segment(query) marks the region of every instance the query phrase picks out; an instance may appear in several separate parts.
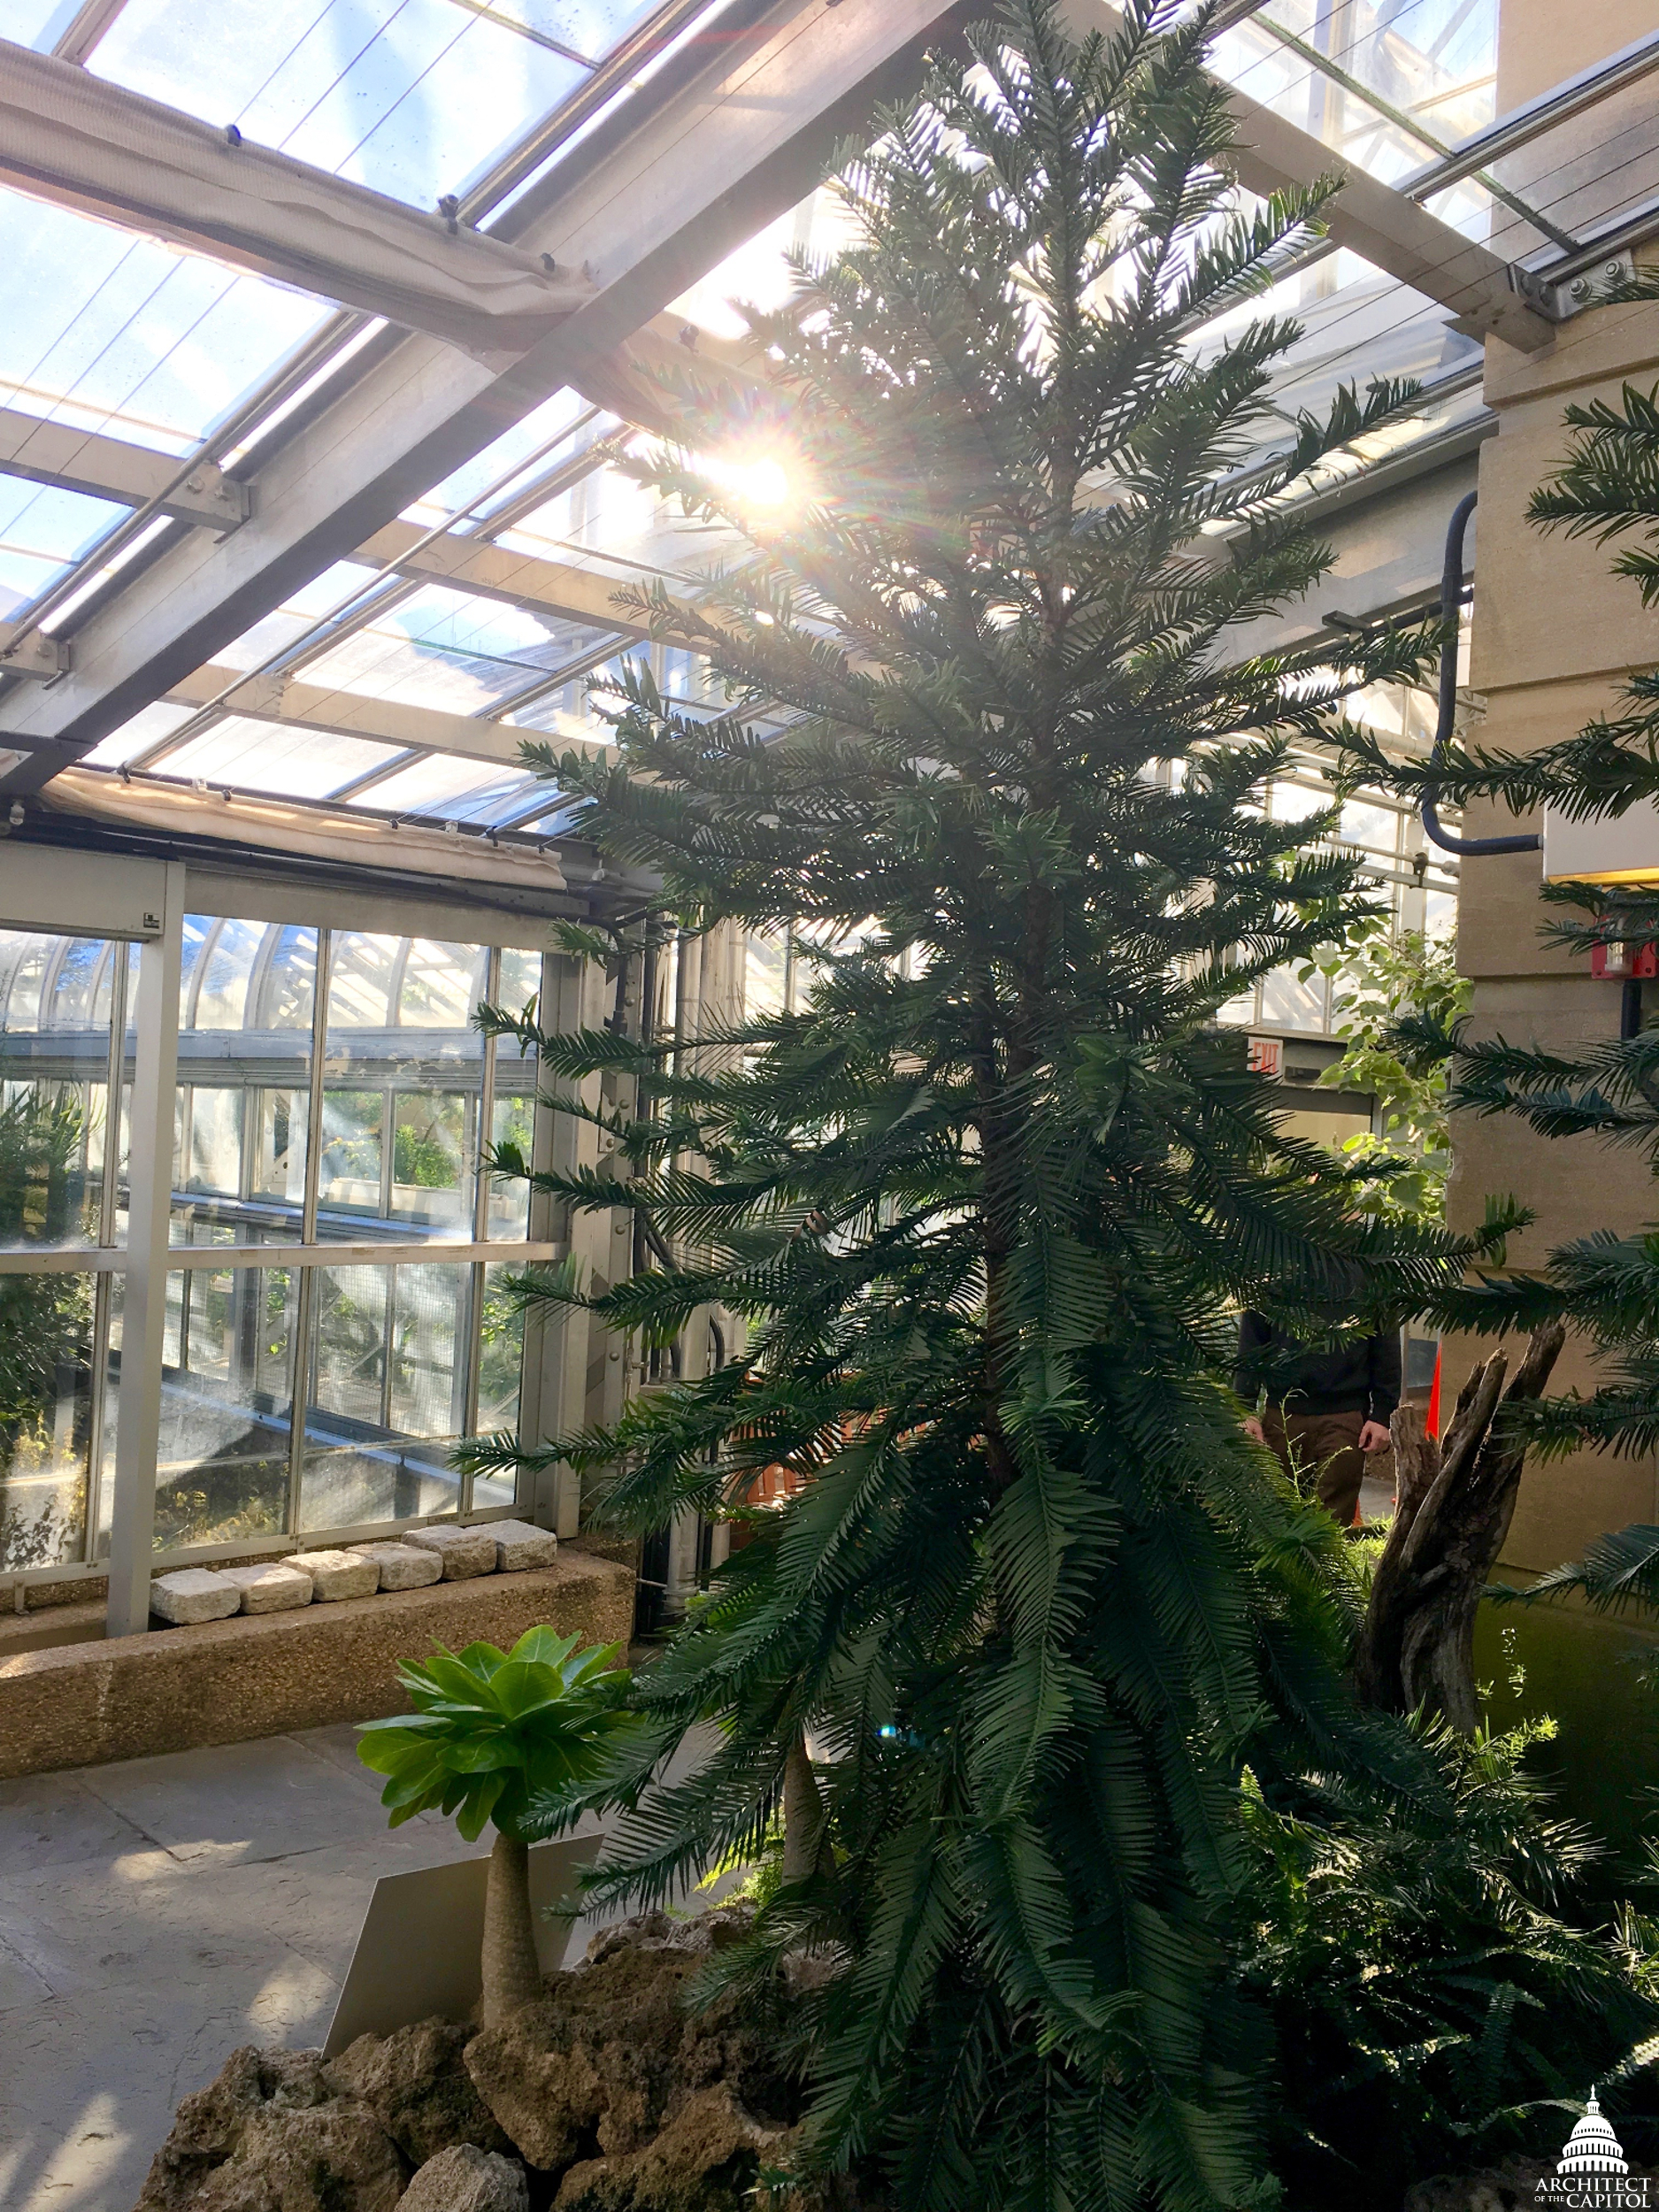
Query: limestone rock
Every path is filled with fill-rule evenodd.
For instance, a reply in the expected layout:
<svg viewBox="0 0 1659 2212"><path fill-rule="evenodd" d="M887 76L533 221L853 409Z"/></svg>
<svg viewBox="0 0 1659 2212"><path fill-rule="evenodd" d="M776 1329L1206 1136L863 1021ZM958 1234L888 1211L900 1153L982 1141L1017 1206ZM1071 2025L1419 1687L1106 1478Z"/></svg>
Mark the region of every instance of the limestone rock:
<svg viewBox="0 0 1659 2212"><path fill-rule="evenodd" d="M326 2103L334 2093L318 2051L271 2051L247 2045L234 2052L211 2084L186 2096L180 2105L171 2133L153 2160L136 2212L184 2212L195 2203L199 2185L235 2152L250 2116L268 2105L285 2109L304 2108Z"/></svg>
<svg viewBox="0 0 1659 2212"><path fill-rule="evenodd" d="M494 1535L489 1526L464 1528L448 1525L418 1529L408 1532L403 1540L411 1545L434 1551L442 1560L442 1579L463 1579L496 1571L497 1554Z"/></svg>
<svg viewBox="0 0 1659 2212"><path fill-rule="evenodd" d="M291 1555L280 1563L307 1576L312 1580L314 1601L333 1601L373 1594L380 1586L380 1569L374 1562L350 1551L327 1548Z"/></svg>
<svg viewBox="0 0 1659 2212"><path fill-rule="evenodd" d="M577 2162L565 2171L555 2199L555 2212L735 2212L753 2200L751 2193L760 2167L777 2169L787 2156L792 2131L759 2123L737 2102L725 2083L695 2093L685 2101L650 2141L631 2153Z"/></svg>
<svg viewBox="0 0 1659 2212"><path fill-rule="evenodd" d="M329 2063L326 2074L337 2091L367 2105L408 2159L419 2168L452 2147L464 2144L486 2151L510 2153L514 2147L479 2095L465 2064L465 2047L473 2031L470 2026L434 2018L400 2030L382 2039L368 2034L358 2038Z"/></svg>
<svg viewBox="0 0 1659 2212"><path fill-rule="evenodd" d="M751 1993L730 1993L703 2012L687 2011L684 1987L707 1955L749 1925L747 1911L729 1909L684 1920L651 1913L595 1937L583 1966L549 1978L544 2000L518 2010L503 2026L476 2035L466 2047L466 2070L502 2127L533 2166L557 2171L595 2147L603 2161L644 2149L690 2095L724 2085L759 2126L787 2124L798 2116L800 2093L782 2058L779 2019Z"/></svg>
<svg viewBox="0 0 1659 2212"><path fill-rule="evenodd" d="M266 1563L228 1567L219 1571L241 1590L241 1610L249 1615L308 1606L313 1598L311 1576L287 1564Z"/></svg>
<svg viewBox="0 0 1659 2212"><path fill-rule="evenodd" d="M552 1565L557 1557L557 1537L551 1532L513 1518L487 1524L487 1532L495 1540L498 1571L515 1571Z"/></svg>
<svg viewBox="0 0 1659 2212"><path fill-rule="evenodd" d="M383 1540L349 1546L349 1551L374 1562L380 1571L381 1590L390 1591L423 1586L440 1580L443 1563L429 1549L397 1541Z"/></svg>
<svg viewBox="0 0 1659 2212"><path fill-rule="evenodd" d="M400 2212L528 2212L529 2200L524 2168L516 2162L467 2144L447 2148L419 2170L401 2201Z"/></svg>
<svg viewBox="0 0 1659 2212"><path fill-rule="evenodd" d="M1530 2212L1536 2202L1538 2183L1555 2175L1555 2162L1550 2160L1515 2157L1497 2166L1459 2176L1439 2174L1415 2183L1406 2193L1402 2212L1521 2212L1522 2207Z"/></svg>
<svg viewBox="0 0 1659 2212"><path fill-rule="evenodd" d="M150 1606L151 1613L172 1624L188 1624L227 1617L241 1609L242 1587L224 1573L201 1569L181 1569L153 1578L150 1586Z"/></svg>
<svg viewBox="0 0 1659 2212"><path fill-rule="evenodd" d="M338 2100L308 2108L261 2107L248 2117L233 2155L211 2172L188 2200L189 2212L392 2212L403 2193L408 2168L396 2148L368 2108L354 2101Z"/></svg>

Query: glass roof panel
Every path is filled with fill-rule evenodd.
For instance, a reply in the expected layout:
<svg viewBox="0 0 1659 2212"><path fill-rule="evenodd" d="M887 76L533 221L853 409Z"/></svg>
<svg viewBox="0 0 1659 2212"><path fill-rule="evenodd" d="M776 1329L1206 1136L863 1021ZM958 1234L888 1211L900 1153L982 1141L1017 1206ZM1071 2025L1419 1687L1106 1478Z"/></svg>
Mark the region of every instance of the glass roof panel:
<svg viewBox="0 0 1659 2212"><path fill-rule="evenodd" d="M533 123L560 104L587 75L586 65L547 43L449 0L306 0L293 9L272 9L265 0L219 0L209 9L167 0L129 0L91 58L95 72L132 90L221 125L235 122L247 138L412 204L432 208L442 195L461 191Z"/></svg>
<svg viewBox="0 0 1659 2212"><path fill-rule="evenodd" d="M78 0L7 0L4 35L16 43L30 46L40 51L50 51L71 24L79 10Z"/></svg>
<svg viewBox="0 0 1659 2212"><path fill-rule="evenodd" d="M35 599L127 511L123 506L58 488L41 486L19 479L0 476L0 618Z"/></svg>
<svg viewBox="0 0 1659 2212"><path fill-rule="evenodd" d="M279 608L215 653L215 664L237 669L251 669L294 644L313 625L363 594L371 572L360 565L342 561L332 565L311 580L290 592Z"/></svg>
<svg viewBox="0 0 1659 2212"><path fill-rule="evenodd" d="M154 764L164 775L296 798L322 798L398 757L395 747L338 733L317 732L254 718L229 715Z"/></svg>
<svg viewBox="0 0 1659 2212"><path fill-rule="evenodd" d="M601 417L579 394L562 388L405 510L405 517L427 527L468 506L512 467L565 431L569 435L535 465L537 471L557 467L616 426L614 417ZM516 490L511 483L501 496L513 498ZM495 502L477 510L481 518Z"/></svg>
<svg viewBox="0 0 1659 2212"><path fill-rule="evenodd" d="M0 273L0 403L111 433L165 452L183 453L315 330L329 311L313 300L198 256L10 190L0 189L0 221L9 245Z"/></svg>
<svg viewBox="0 0 1659 2212"><path fill-rule="evenodd" d="M618 573L618 581L629 580L626 571L664 576L697 588L718 569L728 568L749 557L749 541L727 526L686 518L677 499L665 499L611 465L598 468L499 534L499 542L511 549Z"/></svg>
<svg viewBox="0 0 1659 2212"><path fill-rule="evenodd" d="M305 667L306 680L367 695L468 714L483 710L606 642L608 632L439 587L426 587L378 615L371 626L343 637Z"/></svg>
<svg viewBox="0 0 1659 2212"><path fill-rule="evenodd" d="M1494 114L1498 0L1406 0L1402 6L1367 0L1333 8L1327 0L1268 0L1270 4L1222 35L1215 49L1216 67L1232 82L1377 175L1388 170L1374 166L1365 142L1375 135L1375 100L1443 146L1454 143L1489 123ZM1319 66L1321 59L1352 82L1346 84Z"/></svg>
<svg viewBox="0 0 1659 2212"><path fill-rule="evenodd" d="M460 819L481 819L469 806L456 802L482 799L510 786L528 798L529 778L521 772L510 772L498 764L435 754L415 762L348 802L380 811L436 814Z"/></svg>
<svg viewBox="0 0 1659 2212"><path fill-rule="evenodd" d="M195 709L158 701L142 710L101 741L84 757L83 764L94 767L118 767L165 740L192 717Z"/></svg>

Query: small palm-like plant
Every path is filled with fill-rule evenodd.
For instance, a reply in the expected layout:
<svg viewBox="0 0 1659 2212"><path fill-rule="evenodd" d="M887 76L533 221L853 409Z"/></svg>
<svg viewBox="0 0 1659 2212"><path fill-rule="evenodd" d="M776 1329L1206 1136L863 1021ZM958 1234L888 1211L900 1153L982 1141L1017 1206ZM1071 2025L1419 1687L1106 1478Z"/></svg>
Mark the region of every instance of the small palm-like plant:
<svg viewBox="0 0 1659 2212"><path fill-rule="evenodd" d="M382 1796L395 1826L427 1809L452 1816L462 1836L473 1841L491 1822L495 1829L488 1882L482 1959L482 2015L488 2027L541 1993L528 1881L528 1843L566 1826L603 1796L603 1779L622 1740L634 1724L626 1707L632 1676L614 1663L618 1645L578 1650L580 1638L538 1625L520 1637L509 1653L481 1640L456 1654L441 1646L425 1661L400 1664L399 1677L415 1709L412 1713L364 1724L358 1754L366 1765L388 1778Z"/></svg>

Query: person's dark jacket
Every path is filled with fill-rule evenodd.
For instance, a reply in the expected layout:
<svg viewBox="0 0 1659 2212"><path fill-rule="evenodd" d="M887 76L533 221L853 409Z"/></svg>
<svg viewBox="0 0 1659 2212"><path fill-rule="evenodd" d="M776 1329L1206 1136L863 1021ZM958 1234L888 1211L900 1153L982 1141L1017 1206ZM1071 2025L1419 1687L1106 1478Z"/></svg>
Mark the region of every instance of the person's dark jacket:
<svg viewBox="0 0 1659 2212"><path fill-rule="evenodd" d="M1386 1425L1401 1395L1402 1372L1399 1334L1394 1331L1357 1340L1333 1350L1307 1348L1252 1310L1241 1315L1235 1389L1251 1407L1264 1386L1269 1403L1290 1413L1320 1414L1358 1411Z"/></svg>

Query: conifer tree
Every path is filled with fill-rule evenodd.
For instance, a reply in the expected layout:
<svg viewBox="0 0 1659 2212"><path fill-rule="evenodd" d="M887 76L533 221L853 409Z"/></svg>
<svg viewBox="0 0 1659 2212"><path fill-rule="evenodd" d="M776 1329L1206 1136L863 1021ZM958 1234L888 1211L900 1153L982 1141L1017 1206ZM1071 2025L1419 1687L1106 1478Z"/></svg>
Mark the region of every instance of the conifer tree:
<svg viewBox="0 0 1659 2212"><path fill-rule="evenodd" d="M1267 396L1297 326L1263 317L1200 353L1194 326L1247 302L1318 219L1319 191L1238 212L1225 175L1227 103L1200 67L1208 13L1132 0L1118 33L1072 44L1052 0L1010 0L843 171L855 242L827 265L803 264L790 311L753 317L766 388L742 396L689 359L672 388L683 429L645 473L695 514L748 530L758 556L711 592L689 634L728 688L710 713L665 702L641 664L627 673L615 764L540 756L606 854L657 872L676 926L794 927L818 949L803 1005L724 1033L695 1068L658 1041L488 1018L539 1053L559 1103L616 1141L604 1169L538 1178L570 1206L635 1217L657 1265L599 1294L562 1269L526 1279L525 1296L582 1304L611 1328L662 1346L716 1304L749 1331L715 1372L655 1391L551 1454L602 1475L609 1513L640 1532L687 1509L747 1521L749 1537L635 1688L659 1754L712 1722L718 1747L687 1779L646 1790L610 1858L614 1891L656 1901L724 1855L757 1856L788 1803L790 1861L752 1948L817 1945L833 1966L814 2039L807 2155L825 2166L879 2151L904 2207L1201 2207L1271 2200L1260 2141L1270 2039L1235 1961L1255 1876L1247 1802L1295 1815L1310 1770L1432 1788L1408 1731L1358 1712L1341 1677L1353 1620L1337 1535L1246 1439L1225 1376L1240 1305L1317 1338L1419 1311L1485 1246L1365 1212L1377 1174L1286 1135L1222 1007L1262 973L1309 957L1371 912L1353 860L1318 843L1332 818L1267 819L1260 795L1294 745L1336 735L1352 688L1418 672L1434 633L1343 640L1337 665L1312 651L1235 659L1229 632L1322 577L1328 554L1274 499L1325 454L1410 398L1380 385L1283 433ZM810 1479L780 1512L742 1505L752 1476L780 1462ZM793 502L759 511L742 495L758 456L793 487ZM684 643L684 610L640 594L635 613ZM622 1103L585 1107L576 1086L599 1071ZM477 1463L525 1459L503 1438Z"/></svg>

